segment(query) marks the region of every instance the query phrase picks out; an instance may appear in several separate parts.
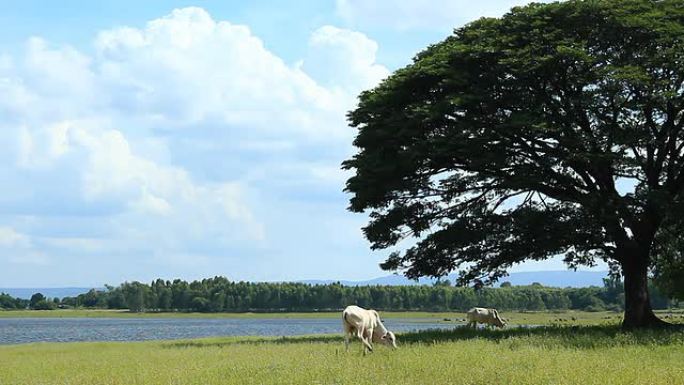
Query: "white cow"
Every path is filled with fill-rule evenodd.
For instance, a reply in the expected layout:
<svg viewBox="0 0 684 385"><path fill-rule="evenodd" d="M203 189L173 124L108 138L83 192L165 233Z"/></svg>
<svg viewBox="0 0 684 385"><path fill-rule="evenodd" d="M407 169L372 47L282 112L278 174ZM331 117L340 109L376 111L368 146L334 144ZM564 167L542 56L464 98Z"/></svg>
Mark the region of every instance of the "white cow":
<svg viewBox="0 0 684 385"><path fill-rule="evenodd" d="M355 335L365 346L364 350L372 351L373 349L371 342L379 342L396 348L396 338L394 334L386 329L382 323L377 311L365 309L354 305L345 308L343 312L343 327L345 335L345 348L348 350L350 336Z"/></svg>
<svg viewBox="0 0 684 385"><path fill-rule="evenodd" d="M477 323L480 323L492 325L502 328L507 324L500 318L496 309L491 309L475 307L466 312L466 318L469 325L476 329Z"/></svg>

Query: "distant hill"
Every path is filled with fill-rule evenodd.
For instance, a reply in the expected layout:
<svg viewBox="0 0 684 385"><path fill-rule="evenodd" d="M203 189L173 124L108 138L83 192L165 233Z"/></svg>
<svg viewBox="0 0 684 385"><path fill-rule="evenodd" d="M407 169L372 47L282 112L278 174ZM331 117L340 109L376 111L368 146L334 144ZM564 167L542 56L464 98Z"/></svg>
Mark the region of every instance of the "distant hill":
<svg viewBox="0 0 684 385"><path fill-rule="evenodd" d="M607 275L608 271L581 271L562 270L558 271L547 271L525 272L512 273L507 277L502 278L499 282L509 282L513 285L528 285L536 282L548 287L576 287L603 286L603 280ZM426 278L422 278L418 281L411 280L399 275L390 275L364 281L339 281L342 285L351 286L380 285L431 285L437 280ZM314 284L325 284L335 282L334 280L307 280L299 282ZM448 277L453 283L456 279L457 275L453 274Z"/></svg>
<svg viewBox="0 0 684 385"><path fill-rule="evenodd" d="M564 271L525 272L513 273L509 276L501 279L500 282L508 281L513 285L528 285L532 283L537 282L545 286L562 287L575 287L604 286L603 279L607 277L609 271L576 271Z"/></svg>
<svg viewBox="0 0 684 385"><path fill-rule="evenodd" d="M513 273L501 279L499 283L508 281L513 285L528 285L536 282L545 286L556 287L576 287L603 286L603 280L607 275L607 271L578 271L562 270L560 271L545 271ZM65 288L0 288L0 292L6 293L14 297L29 299L32 294L39 292L48 298L59 297L71 297L88 292L91 288L81 287L69 287ZM341 285L352 286L381 285L391 285L395 286L404 285L432 285L436 279L422 278L417 282L398 275L389 275L369 280L361 281L340 280ZM337 282L336 280L304 280L299 282L313 284L326 284ZM456 275L452 275L448 277L453 283L456 279Z"/></svg>
<svg viewBox="0 0 684 385"><path fill-rule="evenodd" d="M92 288L78 287L67 287L63 288L0 288L0 293L5 293L16 298L29 299L35 293L40 293L49 298L59 297L60 299L66 297L73 297L87 292Z"/></svg>

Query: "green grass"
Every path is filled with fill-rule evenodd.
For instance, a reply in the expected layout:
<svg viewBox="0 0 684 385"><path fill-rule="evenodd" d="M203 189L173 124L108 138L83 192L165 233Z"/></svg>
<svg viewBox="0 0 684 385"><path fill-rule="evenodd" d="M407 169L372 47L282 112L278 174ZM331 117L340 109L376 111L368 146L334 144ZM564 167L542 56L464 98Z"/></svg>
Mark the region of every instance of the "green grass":
<svg viewBox="0 0 684 385"><path fill-rule="evenodd" d="M155 384L392 384L646 384L684 384L684 332L658 331L622 333L616 325L595 325L591 326L550 326L532 329L474 330L459 328L448 331L431 331L399 335L400 347L396 351L378 346L375 352L364 356L358 341L345 353L341 336L316 336L281 338L220 338L193 340L132 343L101 343L33 344L13 346L0 346L0 384L7 385Z"/></svg>

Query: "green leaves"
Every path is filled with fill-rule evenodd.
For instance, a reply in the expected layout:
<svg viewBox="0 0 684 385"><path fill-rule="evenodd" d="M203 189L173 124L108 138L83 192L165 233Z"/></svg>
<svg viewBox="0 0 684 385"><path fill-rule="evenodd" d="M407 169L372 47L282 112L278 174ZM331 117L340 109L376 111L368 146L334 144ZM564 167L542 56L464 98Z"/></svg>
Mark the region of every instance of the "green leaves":
<svg viewBox="0 0 684 385"><path fill-rule="evenodd" d="M516 8L500 19L483 18L455 31L453 35L417 55L413 64L396 72L375 89L361 94L358 108L349 113L350 124L359 130L354 142L360 152L342 166L355 171L345 189L352 194L350 210L357 212L370 211L371 222L363 231L375 249L390 248L406 238L414 238L415 246L392 255L382 267L403 270L410 278L425 275L440 276L458 268L466 268L461 283L484 276L496 280L512 263L564 254L569 265L592 264L597 258L623 260L622 250L649 247L662 221L682 221L672 210L684 199L684 11L679 1L606 0L537 4ZM617 192L620 179L635 184L635 192Z"/></svg>

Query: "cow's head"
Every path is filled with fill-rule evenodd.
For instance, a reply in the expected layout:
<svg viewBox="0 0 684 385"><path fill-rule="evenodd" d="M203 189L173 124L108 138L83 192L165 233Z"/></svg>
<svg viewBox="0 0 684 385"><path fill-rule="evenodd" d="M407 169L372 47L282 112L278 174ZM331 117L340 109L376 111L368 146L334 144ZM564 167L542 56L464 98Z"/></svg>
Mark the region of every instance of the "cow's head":
<svg viewBox="0 0 684 385"><path fill-rule="evenodd" d="M386 345L395 348L397 348L396 341L396 337L393 332L389 331L388 332L384 334L381 338L381 342Z"/></svg>

